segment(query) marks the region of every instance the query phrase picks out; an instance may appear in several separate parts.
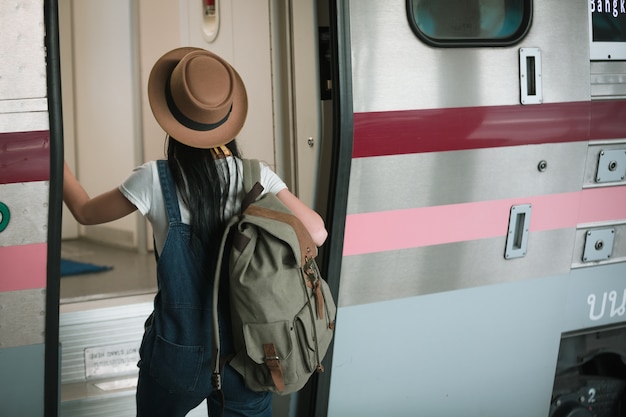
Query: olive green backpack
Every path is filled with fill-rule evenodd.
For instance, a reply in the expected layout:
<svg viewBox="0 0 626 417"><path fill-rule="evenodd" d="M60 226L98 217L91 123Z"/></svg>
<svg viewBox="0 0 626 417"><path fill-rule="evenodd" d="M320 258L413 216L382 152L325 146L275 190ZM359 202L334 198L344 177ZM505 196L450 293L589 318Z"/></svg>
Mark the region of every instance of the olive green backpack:
<svg viewBox="0 0 626 417"><path fill-rule="evenodd" d="M263 188L260 183L260 166L257 160L243 160L243 180L246 196L243 201L240 215L236 216L227 224L220 247L214 283L213 300L213 386L221 391L221 369L225 360L242 375L248 387L255 391L269 391L280 394L287 394L301 389L313 373L323 371L322 361L331 342L335 323L336 307L327 283L321 278L316 262L317 248L304 226L274 194L268 192L259 198ZM231 316L235 353L225 358L221 353L217 308L219 295L220 278L228 279ZM229 273L221 273L223 266Z"/></svg>

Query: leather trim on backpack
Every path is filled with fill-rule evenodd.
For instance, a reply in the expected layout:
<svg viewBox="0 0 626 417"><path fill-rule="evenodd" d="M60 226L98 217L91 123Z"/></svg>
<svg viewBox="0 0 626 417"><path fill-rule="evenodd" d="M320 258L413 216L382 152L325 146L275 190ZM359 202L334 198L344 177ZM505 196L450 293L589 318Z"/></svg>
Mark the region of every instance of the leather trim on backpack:
<svg viewBox="0 0 626 417"><path fill-rule="evenodd" d="M300 267L304 266L308 260L315 258L317 255L317 248L312 238L300 220L296 216L292 214L269 209L257 206L249 206L244 213L244 214L252 216L268 218L288 224L295 231L300 247L301 254L300 263Z"/></svg>

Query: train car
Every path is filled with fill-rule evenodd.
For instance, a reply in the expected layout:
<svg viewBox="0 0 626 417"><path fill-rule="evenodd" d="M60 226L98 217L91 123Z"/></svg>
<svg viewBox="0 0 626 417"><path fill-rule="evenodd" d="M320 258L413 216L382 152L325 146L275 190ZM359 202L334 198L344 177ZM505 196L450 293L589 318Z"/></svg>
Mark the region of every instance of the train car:
<svg viewBox="0 0 626 417"><path fill-rule="evenodd" d="M328 277L338 280L339 313L326 400L323 415L538 416L623 415L626 348L626 221L626 55L626 16L623 2L595 1L498 1L362 0L339 3L338 11L340 142L336 179L339 197L334 206L346 221L330 244L341 242L341 262Z"/></svg>
<svg viewBox="0 0 626 417"><path fill-rule="evenodd" d="M136 164L163 156L163 134L150 115L145 86L151 64L165 51L185 44L219 52L238 69L247 86L250 102L248 122L238 138L245 154L266 160L300 197L323 214L330 233L319 260L338 303L336 334L324 368L300 393L274 399L274 416L468 415L530 417L623 416L626 405L626 10L623 0L337 0L327 1L189 0L169 1L30 0L13 2L0 10L1 38L0 93L0 416L134 416L137 350L156 289L150 229L138 215L103 226L80 227L61 214L60 173L64 158L93 195L118 185ZM60 258L65 255L88 261L113 259L114 269L101 273L62 277ZM189 415L206 415L203 405Z"/></svg>
<svg viewBox="0 0 626 417"><path fill-rule="evenodd" d="M56 15L50 1L45 6L42 0L4 1L0 10L0 136L0 416L56 416L58 375L58 293L61 210L61 195L58 186L63 150L60 132L61 126L59 114L48 104L60 95L58 82L59 70Z"/></svg>

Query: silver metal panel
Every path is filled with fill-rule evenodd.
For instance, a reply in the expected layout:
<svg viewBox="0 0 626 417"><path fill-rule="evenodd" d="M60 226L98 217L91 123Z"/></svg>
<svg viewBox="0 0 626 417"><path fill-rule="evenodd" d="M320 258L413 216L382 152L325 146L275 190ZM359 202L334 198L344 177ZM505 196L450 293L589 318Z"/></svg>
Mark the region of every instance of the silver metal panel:
<svg viewBox="0 0 626 417"><path fill-rule="evenodd" d="M591 94L594 99L621 98L626 98L626 61L602 61L600 62L592 61L590 66L591 70Z"/></svg>
<svg viewBox="0 0 626 417"><path fill-rule="evenodd" d="M44 20L43 9L41 0L3 0L0 10L0 28L2 28L3 37L0 52L0 100L46 97L47 93L44 39Z"/></svg>
<svg viewBox="0 0 626 417"><path fill-rule="evenodd" d="M60 417L136 417L136 408L135 389L121 392L85 398L78 400L62 402L60 405ZM204 402L188 413L186 417L207 417L207 411L206 402Z"/></svg>
<svg viewBox="0 0 626 417"><path fill-rule="evenodd" d="M3 113L0 112L0 133L15 132L44 131L49 129L49 117L47 111L37 111L39 112Z"/></svg>
<svg viewBox="0 0 626 417"><path fill-rule="evenodd" d="M574 250L572 260L572 268L576 268L591 267L605 264L609 264L621 262L626 262L626 220L618 223L606 223L595 225L592 227L579 228L576 232ZM587 236L589 231L607 230L605 229L614 229L614 233L610 258L593 261L584 261L585 245L587 241Z"/></svg>
<svg viewBox="0 0 626 417"><path fill-rule="evenodd" d="M36 243L42 243L47 241L47 226L49 187L49 182L45 181L37 181L33 182L8 184L2 185L2 192L0 195L0 202L7 206L10 212L10 217L9 222L5 229L0 232L0 247L20 245Z"/></svg>
<svg viewBox="0 0 626 417"><path fill-rule="evenodd" d="M589 74L588 2L579 1L567 3L567 19L559 19L559 25L552 23L555 18L563 15L563 3L555 0L536 1L532 26L526 38L519 45L502 48L434 48L424 45L412 32L407 21L405 0L390 0L383 2L372 0L350 1L353 100L355 112L474 106L512 105L520 103L518 53L520 47L539 47L542 52L542 77L544 102L588 101L590 96Z"/></svg>
<svg viewBox="0 0 626 417"><path fill-rule="evenodd" d="M68 402L61 402L60 407L60 416L65 417L132 417L136 416L136 409L135 390L116 395L110 395L93 399L89 398Z"/></svg>
<svg viewBox="0 0 626 417"><path fill-rule="evenodd" d="M12 347L44 343L45 321L45 290L39 289L28 290L5 292L0 292L0 348Z"/></svg>
<svg viewBox="0 0 626 417"><path fill-rule="evenodd" d="M48 107L46 98L26 98L28 99L4 100L0 100L0 113L21 113L30 112L47 111Z"/></svg>
<svg viewBox="0 0 626 417"><path fill-rule="evenodd" d="M588 145L583 184L583 188L590 188L626 184L626 179L604 184L597 182L598 170L598 166L602 151L613 151L622 150L626 151L626 138L618 140L592 142Z"/></svg>
<svg viewBox="0 0 626 417"><path fill-rule="evenodd" d="M582 183L582 171L587 155L587 142L536 145L447 152L401 155L352 159L348 207L348 214L430 206L551 194L579 191ZM543 160L547 162L547 170L539 172L538 163Z"/></svg>
<svg viewBox="0 0 626 417"><path fill-rule="evenodd" d="M428 294L566 273L569 271L575 231L570 228L544 232L536 232L530 235L527 254L524 258L505 260L504 255L506 237L417 248L398 251L377 253L344 257L343 261L338 303L342 307Z"/></svg>
<svg viewBox="0 0 626 417"><path fill-rule="evenodd" d="M106 306L107 303L102 301L69 305L61 310L59 325L59 335L61 346L61 380L63 384L86 381L84 352L86 348L97 347L134 342L139 346L143 333L144 322L152 311L153 306L151 301L147 301L145 297L116 298L113 302L118 305ZM67 313L66 309L76 310Z"/></svg>

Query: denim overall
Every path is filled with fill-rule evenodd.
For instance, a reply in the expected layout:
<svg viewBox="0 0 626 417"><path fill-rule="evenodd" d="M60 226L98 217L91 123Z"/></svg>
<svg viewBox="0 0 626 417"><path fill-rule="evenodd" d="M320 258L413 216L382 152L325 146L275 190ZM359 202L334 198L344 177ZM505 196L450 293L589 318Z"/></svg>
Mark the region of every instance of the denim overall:
<svg viewBox="0 0 626 417"><path fill-rule="evenodd" d="M158 161L157 165L169 223L168 235L161 253L157 258L157 272L158 292L154 301L154 311L146 322L144 335L140 350L139 377L137 392L137 416L164 416L171 417L184 416L207 398L210 417L222 416L222 405L211 385L212 290L213 274L203 274L202 264L193 253L189 225L182 223L175 185L166 161ZM225 398L225 416L271 417L271 394L264 392L254 392L245 387L242 377L227 364L224 368L222 385ZM228 319L228 304L220 306L220 313L225 319L220 319L220 331L224 355L232 352L232 336ZM215 259L210 259L208 270L215 269ZM220 300L229 298L221 295Z"/></svg>

